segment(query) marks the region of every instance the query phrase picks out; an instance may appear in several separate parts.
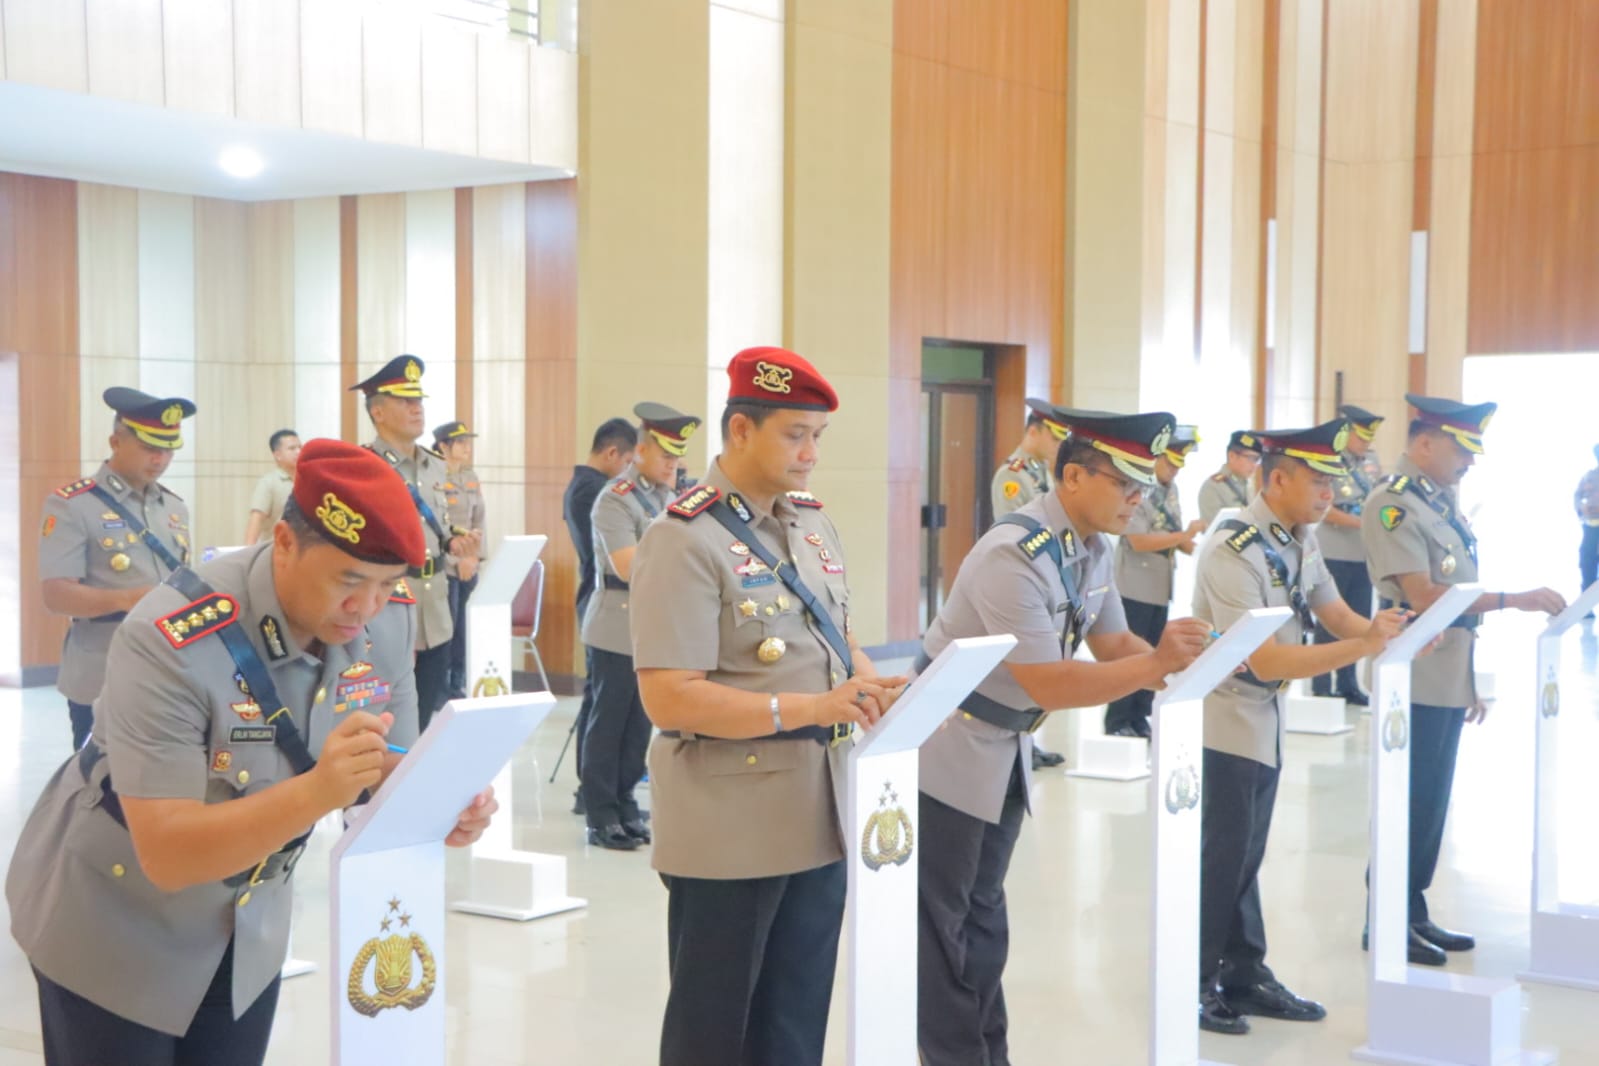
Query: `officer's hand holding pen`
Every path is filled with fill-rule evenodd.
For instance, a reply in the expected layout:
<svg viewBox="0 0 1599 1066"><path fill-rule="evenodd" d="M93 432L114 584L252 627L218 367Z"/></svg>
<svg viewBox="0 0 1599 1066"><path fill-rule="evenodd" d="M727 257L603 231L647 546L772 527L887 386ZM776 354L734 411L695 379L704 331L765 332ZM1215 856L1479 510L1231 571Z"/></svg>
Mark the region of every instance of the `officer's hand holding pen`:
<svg viewBox="0 0 1599 1066"><path fill-rule="evenodd" d="M810 697L808 724L827 726L842 723L852 723L862 728L868 728L881 718L908 679L901 676L867 678L857 677L848 680L829 691Z"/></svg>
<svg viewBox="0 0 1599 1066"><path fill-rule="evenodd" d="M383 766L388 753L386 735L393 721L392 713L378 715L358 711L351 713L336 725L324 742L315 767L307 774L327 810L341 809L355 803L363 791L377 787L381 780Z"/></svg>
<svg viewBox="0 0 1599 1066"><path fill-rule="evenodd" d="M1372 654L1380 653L1390 641L1401 633L1413 616L1411 612L1403 608L1395 607L1379 611L1374 617L1362 638L1371 646Z"/></svg>
<svg viewBox="0 0 1599 1066"><path fill-rule="evenodd" d="M1164 675L1175 674L1186 668L1204 651L1210 640L1213 629L1209 622L1193 618L1183 618L1168 622L1153 653Z"/></svg>

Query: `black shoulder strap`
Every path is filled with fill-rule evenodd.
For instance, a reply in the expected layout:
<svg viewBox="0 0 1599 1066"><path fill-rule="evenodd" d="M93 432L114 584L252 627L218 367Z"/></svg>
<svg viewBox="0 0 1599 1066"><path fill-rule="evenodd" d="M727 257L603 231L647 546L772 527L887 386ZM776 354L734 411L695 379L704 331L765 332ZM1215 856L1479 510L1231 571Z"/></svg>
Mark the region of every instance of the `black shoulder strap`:
<svg viewBox="0 0 1599 1066"><path fill-rule="evenodd" d="M792 562L778 560L753 532L748 523L752 515L737 493L729 493L716 498L708 507L709 513L739 541L748 546L752 555L759 559L792 591L805 607L826 641L843 663L848 676L853 676L854 666L848 642L814 594L803 582Z"/></svg>
<svg viewBox="0 0 1599 1066"><path fill-rule="evenodd" d="M1285 560L1257 525L1233 519L1220 524L1217 530L1234 535L1227 539L1227 546L1240 555L1252 544L1259 544L1271 572L1278 584L1288 589L1291 604L1301 624L1301 639L1307 640L1314 634L1315 620L1303 591L1303 562L1299 573L1291 576Z"/></svg>
<svg viewBox="0 0 1599 1066"><path fill-rule="evenodd" d="M1474 563L1477 558L1477 542L1473 533L1461 523L1454 508L1437 496L1430 496L1418 479L1400 476L1389 486L1390 490L1399 493L1407 492L1414 495L1449 524L1460 537Z"/></svg>
<svg viewBox="0 0 1599 1066"><path fill-rule="evenodd" d="M1071 622L1063 649L1068 645L1074 653L1083 638L1082 625L1084 605L1079 589L1076 570L1066 564L1067 552L1058 536L1034 518L1014 511L996 520L995 525L1013 525L1021 528L1027 533L1018 543L1019 549L1031 559L1041 552L1048 554L1055 564L1067 599Z"/></svg>
<svg viewBox="0 0 1599 1066"><path fill-rule="evenodd" d="M183 566L149 529L100 484L93 484L87 490L114 511L170 571L177 571Z"/></svg>

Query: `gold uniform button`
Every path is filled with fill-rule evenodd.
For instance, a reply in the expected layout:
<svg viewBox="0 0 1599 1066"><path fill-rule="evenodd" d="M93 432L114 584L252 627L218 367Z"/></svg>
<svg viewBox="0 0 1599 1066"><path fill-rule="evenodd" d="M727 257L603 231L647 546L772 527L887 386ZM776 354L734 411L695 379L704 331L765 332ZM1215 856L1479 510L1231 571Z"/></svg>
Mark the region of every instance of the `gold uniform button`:
<svg viewBox="0 0 1599 1066"><path fill-rule="evenodd" d="M963 719L968 720L972 720L972 715L967 712L963 712Z"/></svg>
<svg viewBox="0 0 1599 1066"><path fill-rule="evenodd" d="M248 770L239 770L237 777L239 784L244 785L248 785L250 778L250 774Z"/></svg>
<svg viewBox="0 0 1599 1066"><path fill-rule="evenodd" d="M757 764L759 758L754 754L749 754L746 758L746 764L752 766Z"/></svg>
<svg viewBox="0 0 1599 1066"><path fill-rule="evenodd" d="M326 695L326 688L322 687L317 690L314 702L318 703L322 702Z"/></svg>
<svg viewBox="0 0 1599 1066"><path fill-rule="evenodd" d="M252 897L251 891L246 891L239 897L237 905L242 908L247 905Z"/></svg>
<svg viewBox="0 0 1599 1066"><path fill-rule="evenodd" d="M125 876L126 870L125 865L118 863L112 866L111 869L112 875L116 878L121 878Z"/></svg>

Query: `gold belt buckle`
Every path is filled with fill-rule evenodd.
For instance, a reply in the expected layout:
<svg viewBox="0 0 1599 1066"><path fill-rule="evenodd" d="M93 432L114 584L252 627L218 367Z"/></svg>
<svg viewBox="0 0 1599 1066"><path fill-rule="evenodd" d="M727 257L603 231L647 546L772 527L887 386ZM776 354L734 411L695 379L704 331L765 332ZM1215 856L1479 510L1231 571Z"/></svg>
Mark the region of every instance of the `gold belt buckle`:
<svg viewBox="0 0 1599 1066"><path fill-rule="evenodd" d="M247 884L247 888L257 887L263 883L261 876L271 857L270 855L263 859L255 868Z"/></svg>
<svg viewBox="0 0 1599 1066"><path fill-rule="evenodd" d="M829 746L835 747L842 743L852 735L854 727L852 723L836 723L831 727L832 733Z"/></svg>
<svg viewBox="0 0 1599 1066"><path fill-rule="evenodd" d="M430 579L435 575L436 569L434 557L428 554L419 576L423 579Z"/></svg>
<svg viewBox="0 0 1599 1066"><path fill-rule="evenodd" d="M1046 713L1040 712L1026 730L1029 735L1034 734L1040 730L1046 718Z"/></svg>

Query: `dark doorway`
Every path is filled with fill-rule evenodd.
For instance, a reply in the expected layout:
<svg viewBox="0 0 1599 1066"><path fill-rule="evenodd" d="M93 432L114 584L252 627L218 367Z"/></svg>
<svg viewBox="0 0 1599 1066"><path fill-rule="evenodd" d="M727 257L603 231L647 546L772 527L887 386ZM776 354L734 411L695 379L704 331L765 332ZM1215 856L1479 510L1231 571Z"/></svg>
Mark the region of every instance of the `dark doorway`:
<svg viewBox="0 0 1599 1066"><path fill-rule="evenodd" d="M921 434L924 463L921 516L920 602L919 625L924 632L943 604L960 563L992 521L989 483L994 470L994 353L986 347L926 339L922 354Z"/></svg>

